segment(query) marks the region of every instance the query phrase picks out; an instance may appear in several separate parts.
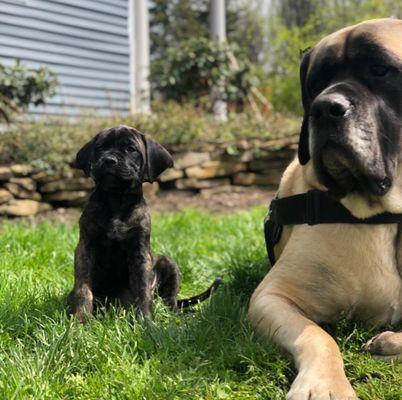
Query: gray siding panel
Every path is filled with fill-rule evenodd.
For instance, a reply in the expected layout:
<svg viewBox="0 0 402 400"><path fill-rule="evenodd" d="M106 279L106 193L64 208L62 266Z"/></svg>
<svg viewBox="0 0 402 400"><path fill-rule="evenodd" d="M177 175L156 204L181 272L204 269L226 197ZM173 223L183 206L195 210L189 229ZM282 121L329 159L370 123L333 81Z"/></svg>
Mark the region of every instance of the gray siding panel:
<svg viewBox="0 0 402 400"><path fill-rule="evenodd" d="M0 61L8 66L19 59L30 68L45 65L56 72L60 84L55 97L50 100L47 107L32 109L32 114L75 115L94 109L99 114L107 116L115 112L124 113L129 110L129 45L127 25L128 0L0 0Z"/></svg>
<svg viewBox="0 0 402 400"><path fill-rule="evenodd" d="M99 22L83 17L73 17L65 14L61 14L58 12L50 12L38 9L33 5L25 6L27 5L13 4L7 3L4 13L5 19L8 16L17 16L25 18L33 19L39 22L42 21L51 23L56 22L67 27L76 28L81 28L103 33L108 33L120 36L125 38L126 34L125 26L118 25L106 24L103 22Z"/></svg>
<svg viewBox="0 0 402 400"><path fill-rule="evenodd" d="M120 25L121 21L121 17L110 14L91 11L76 7L71 7L71 4L63 4L58 2L54 0L29 0L29 6L35 8L35 10L42 10L55 13L61 16L70 16L77 17L99 22L103 22L111 24ZM2 0L6 3L8 3L15 6L26 7L26 3L22 2L19 3L14 0Z"/></svg>
<svg viewBox="0 0 402 400"><path fill-rule="evenodd" d="M45 50L39 51L31 49L28 47L18 47L17 44L10 40L10 45L4 46L0 45L0 54L7 57L12 58L30 60L40 62L47 64L52 64L76 67L95 70L113 72L119 72L128 73L128 64L114 63L111 61L106 61L94 60L83 56L77 56L53 53L49 52Z"/></svg>
<svg viewBox="0 0 402 400"><path fill-rule="evenodd" d="M95 82L110 83L114 85L117 83L121 83L125 85L127 82L127 75L124 73L97 71L83 69L78 67L76 68L70 66L56 65L58 64L49 66L57 73L59 79L64 78L72 78L70 83L73 85L76 79L77 84L85 86L88 80L88 87L94 87ZM39 68L44 63L27 60L24 60L24 64L31 68ZM3 57L1 60L4 65L11 65L15 64L15 58L11 58Z"/></svg>
<svg viewBox="0 0 402 400"><path fill-rule="evenodd" d="M16 49L34 50L35 51L61 55L67 55L74 56L81 59L95 60L99 61L99 60L126 66L129 60L128 55L109 54L103 50L94 50L84 49L71 45L71 41L69 45L55 44L47 42L43 42L33 39L17 38L4 34L0 36L0 46L9 47Z"/></svg>
<svg viewBox="0 0 402 400"><path fill-rule="evenodd" d="M71 36L52 33L50 32L42 31L34 27L32 28L23 27L6 23L2 23L0 26L0 37L5 36L21 39L29 38L42 43L48 43L66 45L71 45L72 40ZM84 38L74 37L74 47L91 50L98 50L112 54L127 54L127 44L125 43L121 45L114 43L108 43Z"/></svg>
<svg viewBox="0 0 402 400"><path fill-rule="evenodd" d="M76 27L67 26L57 22L40 21L30 18L4 14L1 9L0 14L0 24L7 24L14 25L18 30L18 27L27 27L37 29L41 31L53 33L58 33L70 37L71 39L78 38L84 38L102 42L120 44L125 43L124 38L110 34L83 29Z"/></svg>

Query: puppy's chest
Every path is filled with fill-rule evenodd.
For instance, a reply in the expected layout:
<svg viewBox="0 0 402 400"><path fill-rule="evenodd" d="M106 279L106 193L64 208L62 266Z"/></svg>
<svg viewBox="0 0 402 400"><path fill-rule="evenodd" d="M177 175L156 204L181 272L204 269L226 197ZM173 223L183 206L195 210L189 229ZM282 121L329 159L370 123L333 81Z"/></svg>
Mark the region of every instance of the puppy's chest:
<svg viewBox="0 0 402 400"><path fill-rule="evenodd" d="M143 215L139 213L125 214L116 212L109 215L102 222L101 229L103 233L109 240L116 241L124 241L130 239L134 240L139 239L146 234L147 230L147 219Z"/></svg>
<svg viewBox="0 0 402 400"><path fill-rule="evenodd" d="M105 235L109 240L114 241L123 241L127 239L131 236L138 236L141 232L141 226L137 223L130 222L126 220L122 220L117 217L115 217L108 220L105 224Z"/></svg>
<svg viewBox="0 0 402 400"><path fill-rule="evenodd" d="M100 228L92 243L97 261L96 264L105 271L110 270L112 271L122 269L126 269L128 263L135 263L139 253L149 251L149 242L145 227L141 223L141 221L134 218L128 220L115 217L102 221Z"/></svg>
<svg viewBox="0 0 402 400"><path fill-rule="evenodd" d="M107 295L111 295L113 291L123 287L127 287L129 279L129 270L128 266L130 257L130 250L123 242L111 240L105 236L97 237L96 243L94 246L94 259L92 274L94 292L98 295L102 294Z"/></svg>

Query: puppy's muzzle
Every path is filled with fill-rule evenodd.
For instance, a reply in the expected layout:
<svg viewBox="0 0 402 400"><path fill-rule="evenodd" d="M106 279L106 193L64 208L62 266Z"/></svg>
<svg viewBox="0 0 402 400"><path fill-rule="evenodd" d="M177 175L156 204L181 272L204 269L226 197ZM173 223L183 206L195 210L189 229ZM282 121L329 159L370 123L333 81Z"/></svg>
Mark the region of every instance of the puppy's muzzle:
<svg viewBox="0 0 402 400"><path fill-rule="evenodd" d="M102 163L103 165L104 166L108 168L114 167L118 164L118 160L116 156L112 155L109 155L104 158Z"/></svg>

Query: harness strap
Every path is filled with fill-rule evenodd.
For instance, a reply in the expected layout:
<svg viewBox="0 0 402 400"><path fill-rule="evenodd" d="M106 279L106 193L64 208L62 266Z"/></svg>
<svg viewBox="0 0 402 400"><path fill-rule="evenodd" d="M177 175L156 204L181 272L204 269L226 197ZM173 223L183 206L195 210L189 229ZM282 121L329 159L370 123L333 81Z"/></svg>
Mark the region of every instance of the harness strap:
<svg viewBox="0 0 402 400"><path fill-rule="evenodd" d="M326 224L338 224L342 223L349 224L397 224L402 223L402 214L395 214L387 212L363 219L358 218L352 215L349 210L340 203L332 198L325 192L314 189L302 194L281 198L276 198L271 202L268 215L264 223L264 231L267 250L271 264L275 264L274 247L280 240L284 225L298 225L305 224L309 225Z"/></svg>

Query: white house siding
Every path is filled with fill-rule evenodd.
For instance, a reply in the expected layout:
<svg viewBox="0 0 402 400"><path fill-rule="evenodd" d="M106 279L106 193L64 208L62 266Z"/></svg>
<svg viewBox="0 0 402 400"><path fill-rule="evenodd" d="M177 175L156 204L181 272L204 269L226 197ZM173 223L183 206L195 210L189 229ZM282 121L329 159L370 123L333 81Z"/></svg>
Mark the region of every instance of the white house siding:
<svg viewBox="0 0 402 400"><path fill-rule="evenodd" d="M32 108L31 112L37 114L65 115L90 114L110 115L126 113L129 109L129 42L127 24L128 0L0 0L0 62L10 66L17 58L29 67L35 68L44 65L56 72L59 83L57 95L50 99L46 107Z"/></svg>

